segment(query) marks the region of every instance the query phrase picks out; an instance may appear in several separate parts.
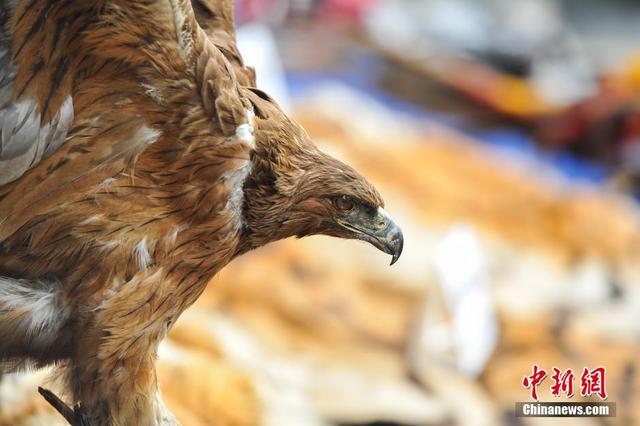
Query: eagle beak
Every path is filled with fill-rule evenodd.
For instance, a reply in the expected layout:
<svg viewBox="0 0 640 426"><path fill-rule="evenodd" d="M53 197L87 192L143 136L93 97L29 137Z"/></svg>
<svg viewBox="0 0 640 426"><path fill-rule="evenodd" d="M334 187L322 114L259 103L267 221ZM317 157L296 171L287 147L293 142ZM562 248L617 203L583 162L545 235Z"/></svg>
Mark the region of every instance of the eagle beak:
<svg viewBox="0 0 640 426"><path fill-rule="evenodd" d="M371 241L377 248L392 256L391 265L397 262L402 253L404 241L402 230L400 228L386 212L383 208L379 208L374 221L376 231L371 234L375 242Z"/></svg>
<svg viewBox="0 0 640 426"><path fill-rule="evenodd" d="M368 214L358 214L348 220L342 221L338 221L341 225L355 233L355 238L368 242L380 250L392 256L391 265L397 262L402 253L404 240L402 231L384 209L378 208L374 215Z"/></svg>

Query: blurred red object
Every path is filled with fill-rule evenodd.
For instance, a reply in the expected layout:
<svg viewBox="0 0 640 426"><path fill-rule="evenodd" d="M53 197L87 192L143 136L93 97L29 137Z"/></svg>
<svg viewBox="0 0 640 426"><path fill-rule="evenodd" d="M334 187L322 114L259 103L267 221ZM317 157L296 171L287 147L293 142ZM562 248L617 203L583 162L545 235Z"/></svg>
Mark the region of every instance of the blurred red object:
<svg viewBox="0 0 640 426"><path fill-rule="evenodd" d="M376 0L326 0L321 2L320 9L321 13L326 16L341 18L346 18L358 22L363 17L366 10L373 6Z"/></svg>
<svg viewBox="0 0 640 426"><path fill-rule="evenodd" d="M594 96L565 109L560 113L546 116L537 121L537 136L548 146L567 147L578 153L615 167L626 161L624 157L628 150L629 146L640 143L640 55L632 56L623 69L603 76L600 82L598 93Z"/></svg>
<svg viewBox="0 0 640 426"><path fill-rule="evenodd" d="M256 21L274 23L280 23L286 17L292 0L236 0L234 4L235 8L236 20L240 25Z"/></svg>

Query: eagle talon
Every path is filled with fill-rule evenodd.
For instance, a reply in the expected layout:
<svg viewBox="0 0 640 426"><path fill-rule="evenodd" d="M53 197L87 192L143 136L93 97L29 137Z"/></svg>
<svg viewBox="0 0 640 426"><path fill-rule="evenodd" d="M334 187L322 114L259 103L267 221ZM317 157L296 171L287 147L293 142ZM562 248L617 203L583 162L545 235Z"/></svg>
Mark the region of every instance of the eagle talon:
<svg viewBox="0 0 640 426"><path fill-rule="evenodd" d="M63 401L59 397L49 390L39 387L38 386L38 391L48 403L60 413L71 426L91 426L91 423L81 403L76 404L72 409Z"/></svg>

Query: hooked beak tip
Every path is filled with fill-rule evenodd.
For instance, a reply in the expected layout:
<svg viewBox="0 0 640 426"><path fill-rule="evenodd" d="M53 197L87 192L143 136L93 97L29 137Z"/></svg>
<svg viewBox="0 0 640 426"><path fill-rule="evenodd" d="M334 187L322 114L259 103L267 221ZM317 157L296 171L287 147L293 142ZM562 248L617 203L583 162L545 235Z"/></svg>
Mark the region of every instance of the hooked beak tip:
<svg viewBox="0 0 640 426"><path fill-rule="evenodd" d="M402 232L398 230L398 233L394 236L390 245L392 257L391 261L390 266L394 265L400 258L403 250L403 237Z"/></svg>

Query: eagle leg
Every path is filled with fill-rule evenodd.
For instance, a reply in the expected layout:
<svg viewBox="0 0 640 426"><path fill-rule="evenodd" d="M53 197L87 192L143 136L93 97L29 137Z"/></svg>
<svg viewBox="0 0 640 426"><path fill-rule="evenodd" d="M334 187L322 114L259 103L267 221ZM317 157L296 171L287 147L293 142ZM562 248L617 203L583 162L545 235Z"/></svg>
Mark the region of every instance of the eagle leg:
<svg viewBox="0 0 640 426"><path fill-rule="evenodd" d="M137 272L127 281L112 289L113 293L101 301L100 308L82 312L83 317L74 324L74 334L82 337L81 344L76 345L69 362L69 383L75 401L81 401L93 426L138 425L174 426L179 424L163 403L157 386L156 363L158 346L185 303L185 297L173 280L165 278L162 267L151 266Z"/></svg>

